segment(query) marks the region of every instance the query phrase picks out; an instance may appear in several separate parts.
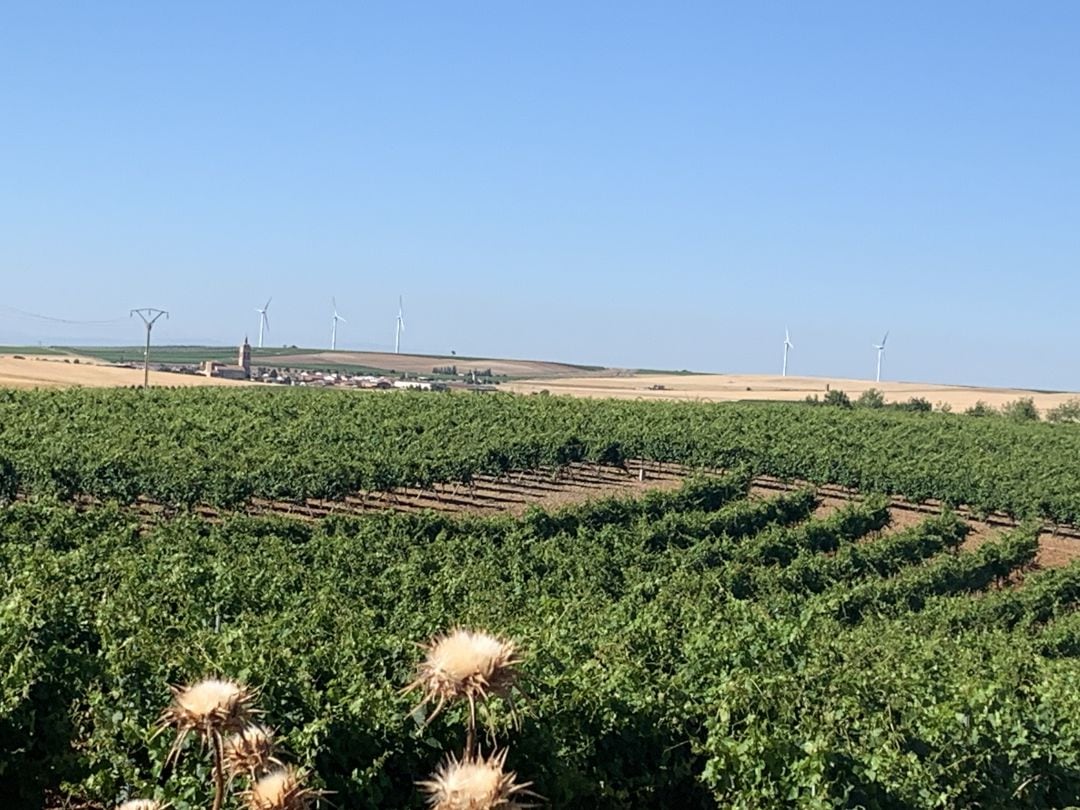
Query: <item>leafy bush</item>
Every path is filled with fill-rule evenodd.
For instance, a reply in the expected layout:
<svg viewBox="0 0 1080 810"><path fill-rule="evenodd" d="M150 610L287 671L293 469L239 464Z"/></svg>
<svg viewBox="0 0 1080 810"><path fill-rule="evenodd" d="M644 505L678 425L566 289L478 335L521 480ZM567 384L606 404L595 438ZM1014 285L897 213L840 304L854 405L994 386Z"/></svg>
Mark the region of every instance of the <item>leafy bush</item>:
<svg viewBox="0 0 1080 810"><path fill-rule="evenodd" d="M904 402L896 403L891 406L897 410L915 413L928 413L933 410L933 406L927 399L919 397L913 397Z"/></svg>
<svg viewBox="0 0 1080 810"><path fill-rule="evenodd" d="M1080 422L1080 398L1073 398L1051 409L1046 412L1046 421L1054 423Z"/></svg>
<svg viewBox="0 0 1080 810"><path fill-rule="evenodd" d="M874 388L870 388L865 391L859 396L855 402L856 407L876 409L885 407L885 398L882 392Z"/></svg>
<svg viewBox="0 0 1080 810"><path fill-rule="evenodd" d="M1032 398L1020 398L1004 404L1001 409L1002 415L1012 420L1024 422L1027 421L1039 421L1039 412Z"/></svg>
<svg viewBox="0 0 1080 810"><path fill-rule="evenodd" d="M845 392L839 389L833 389L828 391L823 399L823 404L843 408L852 408L851 400Z"/></svg>
<svg viewBox="0 0 1080 810"><path fill-rule="evenodd" d="M1000 415L998 411L986 402L980 400L968 408L964 411L965 415L979 417L987 417Z"/></svg>

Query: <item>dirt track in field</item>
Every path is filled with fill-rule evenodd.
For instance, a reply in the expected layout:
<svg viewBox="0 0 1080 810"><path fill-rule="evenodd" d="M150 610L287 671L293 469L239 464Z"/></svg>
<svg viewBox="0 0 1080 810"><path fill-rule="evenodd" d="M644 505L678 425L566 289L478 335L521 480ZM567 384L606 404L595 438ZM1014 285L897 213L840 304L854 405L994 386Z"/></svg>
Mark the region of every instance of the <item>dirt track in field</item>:
<svg viewBox="0 0 1080 810"><path fill-rule="evenodd" d="M56 356L20 356L6 355L0 357L0 387L29 389L34 388L79 387L119 387L142 386L145 376L141 368L129 368L90 361L80 357L78 363L74 362L75 358ZM247 385L245 381L236 381L202 376L151 371L150 384L155 387L174 387Z"/></svg>
<svg viewBox="0 0 1080 810"><path fill-rule="evenodd" d="M696 375L661 374L651 375L596 376L525 380L504 384L501 388L521 393L535 393L546 389L550 394L595 398L658 400L720 401L757 400L801 401L810 396L824 397L829 390L842 390L853 399L872 387L884 393L886 402L903 402L915 397L925 399L934 405L946 402L954 411L962 411L981 401L995 407L1020 398L1031 397L1041 411L1080 397L1080 393L1043 393L1020 389L988 388L885 381L879 383L851 379L756 375Z"/></svg>

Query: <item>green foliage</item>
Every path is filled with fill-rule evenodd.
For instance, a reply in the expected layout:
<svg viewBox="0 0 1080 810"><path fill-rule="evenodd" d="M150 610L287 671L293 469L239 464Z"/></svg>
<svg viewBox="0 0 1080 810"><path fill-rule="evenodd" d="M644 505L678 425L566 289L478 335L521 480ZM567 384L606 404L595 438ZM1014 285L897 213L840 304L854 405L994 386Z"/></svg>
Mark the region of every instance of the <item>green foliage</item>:
<svg viewBox="0 0 1080 810"><path fill-rule="evenodd" d="M14 500L17 495L19 486L18 474L13 463L6 458L0 457L0 505L8 503Z"/></svg>
<svg viewBox="0 0 1080 810"><path fill-rule="evenodd" d="M556 807L1060 807L1080 795L1080 565L1026 577L1023 589L1003 587L1034 558L1036 533L1027 527L961 552L966 526L951 512L889 534L886 500L876 496L816 518L817 496L810 488L768 499L746 498L753 475L768 474L1071 522L1080 521L1080 433L1013 419L975 420L889 408L852 408L843 392L830 392L834 409L780 404L641 403L536 397L223 390L0 392L0 762L0 807L39 808L46 791L62 790L106 805L135 794L169 799L180 810L206 806L206 774L192 757L167 780L160 773L169 740L151 732L172 683L219 673L262 687L267 723L283 731L287 748L319 774L338 806L419 807L413 783L459 742L460 708L424 728L398 689L410 679L419 641L453 625L473 625L519 639L527 653L519 729L509 735L510 708L496 702L493 719L501 739L513 739L509 763ZM249 498L339 498L361 488L384 489L585 460L618 464L633 456L732 471L634 500L606 499L560 511L531 510L519 519L382 514L308 522L233 516L214 523L183 515L145 526L117 505L85 506L85 496L126 503L146 496L170 505L243 505Z"/></svg>
<svg viewBox="0 0 1080 810"><path fill-rule="evenodd" d="M340 807L421 807L414 783L460 742L461 707L423 729L399 688L409 681L418 653L412 644L452 625L475 626L515 637L526 650L519 728L510 733L510 709L496 700L492 717L500 739L512 739L509 764L556 807L1065 807L1080 790L1080 635L1072 618L1080 601L1080 568L1038 575L1022 590L987 590L1031 559L1033 534L1023 530L960 553L966 526L949 513L895 533L876 536L889 520L885 499L871 498L815 519L812 490L744 501L746 475L732 474L633 501L607 500L561 512L533 511L519 519L384 514L310 522L236 516L217 523L182 516L144 527L116 506L81 511L44 498L0 508L0 574L7 585L0 603L0 796L5 807L40 808L42 791L60 789L106 805L131 795L154 795L187 810L207 806L206 774L196 756L162 780L168 735L153 736L152 725L168 699L166 685L212 674L233 676L262 689L261 703L300 764L313 768Z"/></svg>
<svg viewBox="0 0 1080 810"><path fill-rule="evenodd" d="M1080 422L1080 398L1073 398L1053 408L1049 409L1046 413L1046 421L1053 423L1071 423Z"/></svg>
<svg viewBox="0 0 1080 810"><path fill-rule="evenodd" d="M865 391L859 396L855 402L856 407L876 409L883 408L885 404L884 394L880 391L874 388L870 388Z"/></svg>
<svg viewBox="0 0 1080 810"><path fill-rule="evenodd" d="M828 391L822 400L823 404L843 408L852 408L851 400L845 392L839 389L834 389Z"/></svg>
<svg viewBox="0 0 1080 810"><path fill-rule="evenodd" d="M1002 405L1001 410L1002 415L1015 421L1028 422L1032 422L1039 421L1039 412L1032 398L1018 398L1017 400L1011 401Z"/></svg>
<svg viewBox="0 0 1080 810"><path fill-rule="evenodd" d="M1000 415L998 411L986 402L980 400L968 408L964 412L965 415L979 417L990 417Z"/></svg>
<svg viewBox="0 0 1080 810"><path fill-rule="evenodd" d="M397 392L393 394L305 390L185 389L149 392L92 390L0 392L0 497L14 486L24 493L128 502L142 496L173 506L241 506L254 496L273 499L340 498L356 491L464 480L478 474L588 460L614 462L636 457L829 483L1022 515L1036 514L1064 522L1080 522L1080 434L1046 425L1003 420L957 420L941 414L909 414L886 409L809 408L785 403L658 403L578 400L560 397L464 396L433 397L423 393Z"/></svg>
<svg viewBox="0 0 1080 810"><path fill-rule="evenodd" d="M928 413L932 411L933 407L929 400L921 397L913 397L904 402L895 403L890 406L897 410L915 413ZM944 408L940 409L946 412L951 411L951 405L947 410Z"/></svg>

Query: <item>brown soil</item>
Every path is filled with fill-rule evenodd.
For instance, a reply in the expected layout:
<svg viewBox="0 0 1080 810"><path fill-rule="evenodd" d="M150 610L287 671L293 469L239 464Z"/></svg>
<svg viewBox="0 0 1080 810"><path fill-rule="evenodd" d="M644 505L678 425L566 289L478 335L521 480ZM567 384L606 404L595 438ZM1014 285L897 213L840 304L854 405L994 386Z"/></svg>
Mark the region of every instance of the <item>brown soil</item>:
<svg viewBox="0 0 1080 810"><path fill-rule="evenodd" d="M651 490L668 490L679 487L684 477L681 473L651 470L643 477L635 470L592 464L572 464L558 471L514 471L501 476L478 476L469 484L439 484L427 489L401 488L388 492L361 492L342 501L327 501L310 499L303 504L255 500L251 511L317 518L328 514L357 513L387 509L406 512L435 511L450 513L486 515L504 513L519 515L531 507L552 509L607 497L632 497Z"/></svg>

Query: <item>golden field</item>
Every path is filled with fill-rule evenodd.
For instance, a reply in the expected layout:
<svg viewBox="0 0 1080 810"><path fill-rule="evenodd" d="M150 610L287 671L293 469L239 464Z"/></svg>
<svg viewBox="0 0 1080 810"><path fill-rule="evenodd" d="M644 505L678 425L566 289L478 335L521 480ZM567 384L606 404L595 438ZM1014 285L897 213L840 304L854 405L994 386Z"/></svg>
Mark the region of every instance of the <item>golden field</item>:
<svg viewBox="0 0 1080 810"><path fill-rule="evenodd" d="M73 387L115 387L142 386L144 377L143 370L89 361L84 358L67 358L57 355L44 356L20 355L0 355L0 387L18 388ZM244 385L248 383L201 376L152 371L150 375L151 385L161 387L183 387L209 385Z"/></svg>
<svg viewBox="0 0 1080 810"><path fill-rule="evenodd" d="M905 401L914 397L924 398L936 406L944 402L959 412L981 401L995 407L1022 397L1032 399L1041 411L1078 397L1080 393L1043 393L1020 389L988 388L888 381L876 382L864 380L770 375L674 374L629 374L617 376L564 377L556 379L534 379L504 384L501 388L522 393L534 393L546 389L550 394L600 398L713 401L766 400L798 401L814 395L824 397L828 390L843 389L853 400L868 389L875 388L883 393L887 402Z"/></svg>

